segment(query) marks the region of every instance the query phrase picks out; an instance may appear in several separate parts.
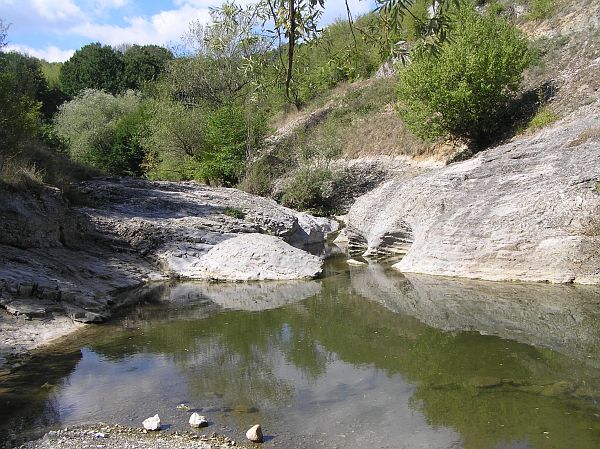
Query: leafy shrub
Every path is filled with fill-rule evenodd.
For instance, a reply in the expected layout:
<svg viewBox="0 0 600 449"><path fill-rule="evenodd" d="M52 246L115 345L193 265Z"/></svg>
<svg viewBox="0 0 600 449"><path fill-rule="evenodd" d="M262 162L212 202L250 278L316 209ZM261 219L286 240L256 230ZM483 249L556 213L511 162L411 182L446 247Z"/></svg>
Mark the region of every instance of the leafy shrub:
<svg viewBox="0 0 600 449"><path fill-rule="evenodd" d="M192 179L208 183L230 185L235 184L243 174L248 152L259 145L266 131L266 118L261 114L248 114L243 108L236 106L223 106L214 110L186 107L182 103L170 101L157 101L153 105L146 128L147 133L141 140L142 147L146 150L145 168L148 176L153 179L162 179L179 180Z"/></svg>
<svg viewBox="0 0 600 449"><path fill-rule="evenodd" d="M542 20L551 17L555 9L556 5L555 0L531 0L530 9L528 16L528 18L538 20Z"/></svg>
<svg viewBox="0 0 600 449"><path fill-rule="evenodd" d="M107 173L120 175L136 171L139 158L135 149L125 148L126 140L131 141L131 137L126 137L127 132L131 132L131 119L123 119L136 112L140 106L140 97L135 93L130 91L122 95L115 96L98 90L86 89L80 93L77 97L61 106L55 118L56 134L66 142L69 153L72 159L89 166L97 168ZM119 140L117 140L117 130L119 130Z"/></svg>
<svg viewBox="0 0 600 449"><path fill-rule="evenodd" d="M292 176L284 183L280 200L283 205L298 210L306 210L316 214L327 215L332 212L332 186L334 179L334 173L327 167L307 164L302 166L292 174Z"/></svg>
<svg viewBox="0 0 600 449"><path fill-rule="evenodd" d="M420 137L432 140L450 133L480 141L494 134L506 111L507 103L520 84L523 70L530 64L531 57L526 40L516 28L501 18L490 15L482 16L469 6L463 6L456 15L454 28L450 39L443 44L438 55L427 53L418 58L406 69L399 74L399 112L411 131Z"/></svg>
<svg viewBox="0 0 600 449"><path fill-rule="evenodd" d="M203 162L203 170L205 177L215 182L221 182L227 185L233 185L243 173L246 156L249 132L251 127L247 126L243 109L235 106L224 106L208 114L205 132L206 146L201 158Z"/></svg>
<svg viewBox="0 0 600 449"><path fill-rule="evenodd" d="M140 142L139 138L145 127L146 122L148 118L144 108L141 107L120 118L115 127L114 140L111 153L112 153L113 165L111 169L112 172L123 174L140 175L143 173L142 164L145 155L145 151Z"/></svg>
<svg viewBox="0 0 600 449"><path fill-rule="evenodd" d="M224 210L224 214L234 218L240 219L244 219L246 215L243 211L237 208L232 207L228 207Z"/></svg>
<svg viewBox="0 0 600 449"><path fill-rule="evenodd" d="M201 168L200 157L205 147L204 129L205 125L205 115L201 110L185 107L182 103L165 100L156 100L148 105L148 119L144 134L139 141L146 154L143 166L146 175L151 179L160 179L176 181L193 179L200 181L204 180Z"/></svg>

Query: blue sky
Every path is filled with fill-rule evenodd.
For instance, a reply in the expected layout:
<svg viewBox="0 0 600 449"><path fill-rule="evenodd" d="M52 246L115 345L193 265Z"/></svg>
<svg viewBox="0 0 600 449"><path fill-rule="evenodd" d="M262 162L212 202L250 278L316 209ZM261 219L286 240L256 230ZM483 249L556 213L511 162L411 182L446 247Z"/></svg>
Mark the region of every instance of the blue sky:
<svg viewBox="0 0 600 449"><path fill-rule="evenodd" d="M207 21L209 17L208 10L210 6L219 6L223 0L14 0L0 0L0 18L10 24L7 50L14 50L51 61L63 61L69 58L75 50L90 42L99 42L110 45L126 43L169 45L178 42L183 33L187 30L189 22L195 20ZM344 0L327 0L325 13L322 21L323 25L346 15ZM355 15L364 13L373 8L374 0L350 0L349 3ZM251 3L255 0L237 0L239 4Z"/></svg>

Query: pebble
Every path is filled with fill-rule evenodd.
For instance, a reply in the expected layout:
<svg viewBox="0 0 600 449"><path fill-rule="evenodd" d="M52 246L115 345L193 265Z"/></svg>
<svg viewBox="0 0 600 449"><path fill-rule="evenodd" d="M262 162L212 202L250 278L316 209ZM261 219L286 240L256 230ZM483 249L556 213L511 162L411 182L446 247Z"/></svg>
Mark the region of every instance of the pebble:
<svg viewBox="0 0 600 449"><path fill-rule="evenodd" d="M257 424L253 426L246 432L246 438L250 441L257 443L262 443L264 440L262 430L260 424Z"/></svg>
<svg viewBox="0 0 600 449"><path fill-rule="evenodd" d="M143 424L144 429L150 431L157 431L161 429L161 422L158 414L157 414L152 417L150 417L144 420L142 424Z"/></svg>
<svg viewBox="0 0 600 449"><path fill-rule="evenodd" d="M199 415L199 414L195 412L190 416L189 421L189 423L191 427L196 428L207 427L209 423L207 419L203 416Z"/></svg>

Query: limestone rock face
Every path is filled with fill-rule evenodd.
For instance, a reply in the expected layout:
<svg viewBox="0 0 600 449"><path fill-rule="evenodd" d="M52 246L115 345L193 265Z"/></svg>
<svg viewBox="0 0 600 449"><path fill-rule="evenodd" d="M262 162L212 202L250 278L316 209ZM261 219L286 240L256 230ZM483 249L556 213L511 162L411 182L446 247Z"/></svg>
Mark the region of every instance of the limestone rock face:
<svg viewBox="0 0 600 449"><path fill-rule="evenodd" d="M211 279L229 281L269 280L286 280L308 278L313 278L321 274L323 261L318 257L296 248L273 236L262 234L242 234L214 246L205 256L181 273L184 277L198 279Z"/></svg>
<svg viewBox="0 0 600 449"><path fill-rule="evenodd" d="M318 218L280 206L273 200L251 195L235 189L213 188L193 183L152 182L126 179L110 179L83 183L80 188L96 207L80 209L93 223L99 239L108 239L112 245L130 248L159 266L164 271L175 276L194 277L194 266L215 246L240 234L267 234L279 238L296 246L303 246L324 241L328 233L337 228L337 223L327 219Z"/></svg>
<svg viewBox="0 0 600 449"><path fill-rule="evenodd" d="M328 234L337 228L337 222L300 213L280 206L272 200L254 196L234 189L212 188L192 183L151 182L132 179L105 178L78 184L82 207L69 206L57 189L40 186L34 193L0 188L0 307L13 315L50 320L65 316L79 322L99 322L109 317L114 309L140 300L126 291L150 281L164 280L174 277L210 278L238 280L312 278L321 272L321 262L303 251L294 248L285 242L301 247L323 242ZM34 343L15 334L16 327L9 329L0 326L0 341L20 342L9 346L0 344L0 364L6 354L27 350L44 342L40 332ZM215 247L214 260L204 258ZM220 246L232 239L236 241L224 246ZM249 237L236 240L241 234ZM218 259L224 266L215 265Z"/></svg>
<svg viewBox="0 0 600 449"><path fill-rule="evenodd" d="M451 165L408 179L390 181L358 199L349 212L347 231L350 251L373 259L404 256L395 266L399 271L498 280L517 280L589 283L600 283L600 197L597 184L600 180L600 105L596 103L584 108L540 132L483 152L473 159Z"/></svg>

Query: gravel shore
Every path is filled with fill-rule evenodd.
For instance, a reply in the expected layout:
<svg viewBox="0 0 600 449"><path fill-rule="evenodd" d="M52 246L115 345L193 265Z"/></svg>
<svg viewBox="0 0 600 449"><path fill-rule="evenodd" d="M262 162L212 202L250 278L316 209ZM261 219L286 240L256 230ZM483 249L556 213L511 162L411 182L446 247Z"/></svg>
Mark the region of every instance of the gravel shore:
<svg viewBox="0 0 600 449"><path fill-rule="evenodd" d="M233 447L240 448L258 447L258 445L248 445L240 444L229 438L212 434L208 435L191 432L182 433L165 431L155 432L148 432L142 429L115 425L100 425L80 427L69 427L62 430L51 431L38 440L32 441L20 446L21 449L81 449L85 448L104 449L224 449Z"/></svg>

